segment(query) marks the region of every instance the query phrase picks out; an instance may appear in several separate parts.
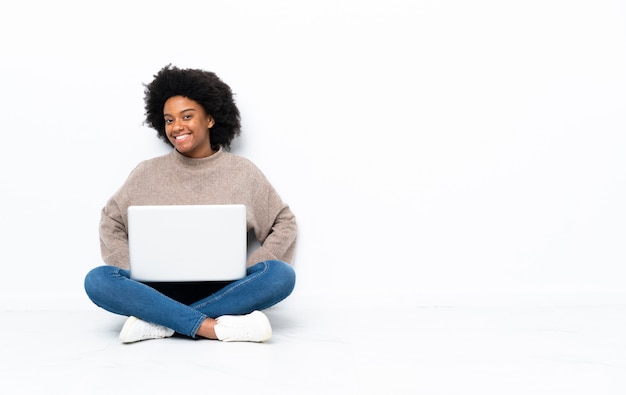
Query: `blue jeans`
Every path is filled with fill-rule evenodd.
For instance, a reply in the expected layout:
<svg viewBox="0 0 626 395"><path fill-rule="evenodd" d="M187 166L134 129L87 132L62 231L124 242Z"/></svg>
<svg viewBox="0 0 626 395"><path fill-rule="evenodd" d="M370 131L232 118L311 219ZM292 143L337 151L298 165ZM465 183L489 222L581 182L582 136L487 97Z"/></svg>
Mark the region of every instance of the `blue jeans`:
<svg viewBox="0 0 626 395"><path fill-rule="evenodd" d="M98 306L112 313L128 316L135 316L143 320L168 327L183 335L194 337L200 326L207 317L216 318L222 315L234 315L245 314L270 307L281 301L290 295L295 285L295 273L292 267L284 262L276 260L267 260L256 264L248 268L246 277L231 283L214 293L194 303L187 305L173 299L147 285L129 278L129 271L113 266L102 266L92 269L86 276L84 286L88 297Z"/></svg>

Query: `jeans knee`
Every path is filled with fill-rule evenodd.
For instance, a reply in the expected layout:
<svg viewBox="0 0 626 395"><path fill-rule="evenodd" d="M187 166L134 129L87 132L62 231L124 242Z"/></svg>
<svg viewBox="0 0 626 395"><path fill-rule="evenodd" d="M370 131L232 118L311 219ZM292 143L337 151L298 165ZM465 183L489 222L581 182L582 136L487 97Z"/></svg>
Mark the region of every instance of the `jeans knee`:
<svg viewBox="0 0 626 395"><path fill-rule="evenodd" d="M96 300L99 292L99 287L102 283L102 271L101 267L96 267L88 272L84 280L84 288L87 295L93 302L95 296Z"/></svg>
<svg viewBox="0 0 626 395"><path fill-rule="evenodd" d="M291 293L295 287L296 280L296 276L295 271L292 266L282 261L268 261L269 270L273 272L272 278L274 279L276 288L281 290L281 292L285 297L291 294Z"/></svg>
<svg viewBox="0 0 626 395"><path fill-rule="evenodd" d="M108 293L106 290L109 286L110 282L120 269L112 266L99 266L89 271L85 277L84 282L84 288L87 295L91 300L95 302Z"/></svg>

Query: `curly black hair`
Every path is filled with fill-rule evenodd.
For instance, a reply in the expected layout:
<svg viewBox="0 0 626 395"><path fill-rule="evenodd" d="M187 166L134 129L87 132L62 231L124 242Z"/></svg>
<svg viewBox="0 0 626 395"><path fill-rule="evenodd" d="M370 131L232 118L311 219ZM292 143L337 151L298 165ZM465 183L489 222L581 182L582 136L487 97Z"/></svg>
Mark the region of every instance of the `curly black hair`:
<svg viewBox="0 0 626 395"><path fill-rule="evenodd" d="M163 113L164 104L170 98L176 96L182 96L195 101L203 107L206 113L214 119L215 123L211 129L210 136L212 148L217 150L220 146L229 151L231 141L240 134L241 125L239 111L235 103L231 88L220 79L215 73L198 69L180 69L170 64L161 69L155 76L151 83L145 84L144 97L146 116L145 123L156 130L159 138L173 146L167 137L165 130L165 121Z"/></svg>

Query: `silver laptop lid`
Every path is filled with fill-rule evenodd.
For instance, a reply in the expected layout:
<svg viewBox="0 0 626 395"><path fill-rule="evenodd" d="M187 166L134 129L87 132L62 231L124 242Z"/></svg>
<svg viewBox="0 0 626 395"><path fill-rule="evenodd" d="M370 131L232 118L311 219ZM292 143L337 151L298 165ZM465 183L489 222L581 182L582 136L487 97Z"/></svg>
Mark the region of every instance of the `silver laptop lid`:
<svg viewBox="0 0 626 395"><path fill-rule="evenodd" d="M167 205L165 206L132 206L128 208L128 230L131 278L141 281L224 281L240 279L246 275L247 238L246 221L246 209L244 205Z"/></svg>

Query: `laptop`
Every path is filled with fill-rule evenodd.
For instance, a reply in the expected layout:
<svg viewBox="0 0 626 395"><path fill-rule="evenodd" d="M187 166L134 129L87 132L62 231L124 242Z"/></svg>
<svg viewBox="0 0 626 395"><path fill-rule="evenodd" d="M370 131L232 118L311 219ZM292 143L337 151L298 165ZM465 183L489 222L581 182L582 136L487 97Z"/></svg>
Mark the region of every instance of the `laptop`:
<svg viewBox="0 0 626 395"><path fill-rule="evenodd" d="M246 274L247 242L246 209L243 204L233 205L176 205L154 206L129 206L128 211L128 232L130 267L130 277L135 280L146 282L172 282L229 281L243 278Z"/></svg>

